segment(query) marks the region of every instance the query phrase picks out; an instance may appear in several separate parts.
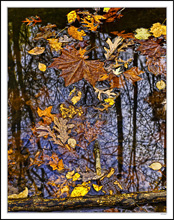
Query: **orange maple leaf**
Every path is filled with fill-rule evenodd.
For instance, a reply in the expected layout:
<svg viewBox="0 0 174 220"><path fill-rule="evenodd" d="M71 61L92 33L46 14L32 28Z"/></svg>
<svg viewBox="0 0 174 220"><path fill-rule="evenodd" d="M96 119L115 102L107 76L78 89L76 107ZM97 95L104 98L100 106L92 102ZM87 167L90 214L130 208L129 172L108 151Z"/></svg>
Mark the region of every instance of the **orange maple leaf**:
<svg viewBox="0 0 174 220"><path fill-rule="evenodd" d="M45 108L45 110L41 110L38 106L37 114L38 112L39 117L47 117L51 118L52 121L54 121L54 117L57 116L55 114L51 114L52 106L47 107L49 108Z"/></svg>

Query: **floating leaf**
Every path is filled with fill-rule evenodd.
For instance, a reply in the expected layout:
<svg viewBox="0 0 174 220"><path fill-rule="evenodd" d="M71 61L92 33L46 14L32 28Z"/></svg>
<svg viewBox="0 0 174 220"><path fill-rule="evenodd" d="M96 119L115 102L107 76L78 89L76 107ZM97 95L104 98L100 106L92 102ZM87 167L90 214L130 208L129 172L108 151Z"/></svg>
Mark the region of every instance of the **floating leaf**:
<svg viewBox="0 0 174 220"><path fill-rule="evenodd" d="M75 88L70 92L69 96L70 96L74 93L75 94L76 92L76 95L71 98L71 100L74 105L79 101L80 101L82 94L82 92L80 91L76 91L76 88Z"/></svg>
<svg viewBox="0 0 174 220"><path fill-rule="evenodd" d="M46 71L46 65L42 63L39 63L38 67L40 71L44 71L42 72Z"/></svg>
<svg viewBox="0 0 174 220"><path fill-rule="evenodd" d="M150 32L152 32L154 37L160 37L162 35L166 35L166 25L162 25L158 22L156 23L154 23L150 30Z"/></svg>
<svg viewBox="0 0 174 220"><path fill-rule="evenodd" d="M162 79L161 81L159 81L156 83L156 87L160 90L165 89L166 85L164 81Z"/></svg>
<svg viewBox="0 0 174 220"><path fill-rule="evenodd" d="M45 110L41 110L38 106L37 114L38 112L39 117L46 117L51 118L52 121L54 121L54 117L57 115L51 113L52 107L53 106L48 106L50 107L45 108Z"/></svg>
<svg viewBox="0 0 174 220"><path fill-rule="evenodd" d="M24 191L23 191L18 194L13 194L8 196L8 199L18 199L27 198L28 196L28 189L29 188L25 187Z"/></svg>
<svg viewBox="0 0 174 220"><path fill-rule="evenodd" d="M68 145L73 148L75 148L77 142L76 141L74 138L69 138L68 141Z"/></svg>
<svg viewBox="0 0 174 220"><path fill-rule="evenodd" d="M62 49L62 43L57 40L59 39L52 38L51 39L47 39L52 50L54 50L58 52L58 51Z"/></svg>
<svg viewBox="0 0 174 220"><path fill-rule="evenodd" d="M109 178L114 174L115 170L114 168L111 168L110 172L108 173L106 177Z"/></svg>
<svg viewBox="0 0 174 220"><path fill-rule="evenodd" d="M72 11L68 13L67 16L68 23L71 23L75 21L78 16L76 12L77 11Z"/></svg>
<svg viewBox="0 0 174 220"><path fill-rule="evenodd" d="M107 12L111 9L109 8L105 8L104 7L103 12Z"/></svg>
<svg viewBox="0 0 174 220"><path fill-rule="evenodd" d="M101 190L103 186L98 186L100 185L93 184L93 188L94 188L96 192L97 190L97 192Z"/></svg>
<svg viewBox="0 0 174 220"><path fill-rule="evenodd" d="M67 193L68 196L69 194L69 189L70 189L68 185L63 186L60 190L61 192L61 196L63 193Z"/></svg>
<svg viewBox="0 0 174 220"><path fill-rule="evenodd" d="M80 178L80 174L79 173L75 173L73 177L72 176L73 181L75 181L79 179Z"/></svg>
<svg viewBox="0 0 174 220"><path fill-rule="evenodd" d="M67 107L63 104L60 105L60 110L63 118L69 117L67 118L72 118L77 114L79 116L81 116L83 113L82 107L76 108L75 107L71 105Z"/></svg>
<svg viewBox="0 0 174 220"><path fill-rule="evenodd" d="M63 160L61 158L60 161L58 157L54 152L51 157L51 161L49 161L49 164L53 169L54 170L62 171L64 168Z"/></svg>
<svg viewBox="0 0 174 220"><path fill-rule="evenodd" d="M61 69L62 71L61 76L64 78L65 82L65 86L69 86L69 85L79 81L79 80L83 79L83 78L91 83L91 85L95 86L95 84L98 80L101 75L106 73L106 72L103 67L104 63L97 60L86 60L80 56L78 51L73 47L66 47L66 49L62 50L62 53L60 57L54 59L54 62L48 67L53 67L57 69Z"/></svg>
<svg viewBox="0 0 174 220"><path fill-rule="evenodd" d="M121 43L122 43L123 39L122 37L117 37L115 38L113 44L109 37L106 42L108 45L109 43L109 48L108 50L105 46L104 48L107 53L105 55L106 59L108 60L111 56L113 53Z"/></svg>
<svg viewBox="0 0 174 220"><path fill-rule="evenodd" d="M114 105L115 102L113 98L108 98L103 100L111 106Z"/></svg>
<svg viewBox="0 0 174 220"><path fill-rule="evenodd" d="M115 75L119 75L124 71L120 71L121 68L120 67L115 70L113 70L113 72Z"/></svg>
<svg viewBox="0 0 174 220"><path fill-rule="evenodd" d="M116 31L110 32L113 34L121 37L125 39L130 38L134 38L134 34L132 33L123 33L126 31L124 30L120 32Z"/></svg>
<svg viewBox="0 0 174 220"><path fill-rule="evenodd" d="M106 22L112 22L117 18L119 18L123 16L123 15L120 14L119 11L121 8L110 8L106 14L104 14L104 16L106 20Z"/></svg>
<svg viewBox="0 0 174 220"><path fill-rule="evenodd" d="M135 33L135 38L136 38L140 40L144 40L148 39L151 35L148 30L148 29L143 28L139 28L135 30L136 34Z"/></svg>
<svg viewBox="0 0 174 220"><path fill-rule="evenodd" d="M150 163L149 167L154 170L160 170L162 168L162 164L159 162L155 162L151 164Z"/></svg>
<svg viewBox="0 0 174 220"><path fill-rule="evenodd" d="M27 26L30 25L31 25L31 23L33 27L36 23L42 22L42 21L39 16L36 15L36 20L34 17L30 17L30 19L26 18L26 20L21 22L23 22L26 23L24 22L28 23ZM33 24L32 24L32 23L33 23Z"/></svg>
<svg viewBox="0 0 174 220"><path fill-rule="evenodd" d="M45 48L43 47L36 47L32 49L33 50L28 51L28 53L34 55L38 55L42 54L45 50Z"/></svg>
<svg viewBox="0 0 174 220"><path fill-rule="evenodd" d="M71 171L66 174L66 178L69 179L71 179L73 176L75 172L74 170L72 171Z"/></svg>
<svg viewBox="0 0 174 220"><path fill-rule="evenodd" d="M79 29L73 26L70 26L68 29L68 34L70 35L77 40L83 41L81 40L83 40L83 36L86 36L85 32L83 30L79 31L77 30Z"/></svg>
<svg viewBox="0 0 174 220"><path fill-rule="evenodd" d="M83 185L79 185L75 187L72 192L70 196L71 197L75 197L84 196L89 192L90 188L89 186Z"/></svg>

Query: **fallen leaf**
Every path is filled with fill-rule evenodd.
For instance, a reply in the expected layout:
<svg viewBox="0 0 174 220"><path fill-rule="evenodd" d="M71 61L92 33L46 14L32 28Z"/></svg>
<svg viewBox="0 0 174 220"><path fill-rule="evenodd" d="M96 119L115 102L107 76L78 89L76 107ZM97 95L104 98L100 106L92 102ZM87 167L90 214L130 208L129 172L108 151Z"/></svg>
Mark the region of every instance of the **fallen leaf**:
<svg viewBox="0 0 174 220"><path fill-rule="evenodd" d="M104 54L107 60L110 58L113 58L111 56L120 44L122 43L123 39L122 37L116 37L113 42L112 44L112 42L109 37L106 42L109 46L109 48L108 50L105 46L104 48L107 53L105 54Z"/></svg>
<svg viewBox="0 0 174 220"><path fill-rule="evenodd" d="M154 37L160 37L162 35L166 35L166 25L162 25L158 22L156 23L154 23L151 28L150 31L151 32L152 32Z"/></svg>
<svg viewBox="0 0 174 220"><path fill-rule="evenodd" d="M51 39L47 39L52 50L55 50L57 52L62 49L62 43L57 40L59 39L52 38Z"/></svg>
<svg viewBox="0 0 174 220"><path fill-rule="evenodd" d="M80 178L80 174L79 173L75 173L72 178L74 182L75 181L78 180Z"/></svg>
<svg viewBox="0 0 174 220"><path fill-rule="evenodd" d="M148 70L154 74L155 75L165 75L166 77L167 70L167 66L166 57L160 57L156 59L152 58L149 57L147 60L146 65L148 66Z"/></svg>
<svg viewBox="0 0 174 220"><path fill-rule="evenodd" d="M165 89L166 85L164 81L162 79L161 81L159 81L156 83L156 87L160 90Z"/></svg>
<svg viewBox="0 0 174 220"><path fill-rule="evenodd" d="M63 160L61 158L59 161L59 158L54 152L51 157L51 161L49 161L49 164L53 169L54 170L62 171L64 168Z"/></svg>
<svg viewBox="0 0 174 220"><path fill-rule="evenodd" d="M135 38L136 38L140 40L144 40L148 39L151 35L148 30L148 29L143 28L139 28L135 30L136 34L135 33Z"/></svg>
<svg viewBox="0 0 174 220"><path fill-rule="evenodd" d="M106 73L105 69L103 67L104 63L97 60L84 60L86 59L80 57L77 50L73 47L67 47L66 49L62 50L62 53L60 57L54 59L54 62L48 67L53 67L57 69L61 69L62 71L61 76L64 78L65 82L65 86L68 86L84 78L86 80L94 86L95 86L95 84L98 80L100 76L101 75Z"/></svg>
<svg viewBox="0 0 174 220"><path fill-rule="evenodd" d="M39 117L45 117L43 116L50 118L51 118L52 121L54 121L55 114L52 114L51 111L52 110L52 106L48 106L50 107L45 108L45 110L41 110L38 106L37 114L38 112Z"/></svg>
<svg viewBox="0 0 174 220"><path fill-rule="evenodd" d="M69 24L73 22L75 22L76 18L80 19L79 18L79 17L76 12L77 11L72 11L67 14L67 19Z"/></svg>
<svg viewBox="0 0 174 220"><path fill-rule="evenodd" d="M67 193L68 196L69 194L69 187L70 186L66 185L64 186L60 189L61 193L61 196L63 193Z"/></svg>
<svg viewBox="0 0 174 220"><path fill-rule="evenodd" d="M40 71L44 71L42 72L46 71L46 65L42 63L39 63L38 67Z"/></svg>
<svg viewBox="0 0 174 220"><path fill-rule="evenodd" d="M75 147L77 143L75 139L73 138L69 138L68 141L68 145L73 148L75 148Z"/></svg>
<svg viewBox="0 0 174 220"><path fill-rule="evenodd" d="M69 96L73 95L71 94L77 94L75 95L71 98L71 100L74 105L79 101L80 101L82 94L82 92L80 91L76 91L76 88L75 88L70 92Z"/></svg>
<svg viewBox="0 0 174 220"><path fill-rule="evenodd" d="M105 8L104 7L103 12L107 12L111 9L109 8Z"/></svg>
<svg viewBox="0 0 174 220"><path fill-rule="evenodd" d="M66 174L66 178L68 179L72 179L73 176L75 172L74 170L72 171L71 171Z"/></svg>
<svg viewBox="0 0 174 220"><path fill-rule="evenodd" d="M93 184L93 188L94 188L96 192L97 190L97 192L101 190L103 186L98 186L100 185Z"/></svg>
<svg viewBox="0 0 174 220"><path fill-rule="evenodd" d="M120 71L121 68L120 67L115 70L113 70L113 72L115 75L119 75L124 71Z"/></svg>
<svg viewBox="0 0 174 220"><path fill-rule="evenodd" d="M151 169L156 170L156 171L161 169L163 167L161 163L159 162L155 162L149 165L149 166Z"/></svg>
<svg viewBox="0 0 174 220"><path fill-rule="evenodd" d="M73 26L70 26L68 29L68 34L70 35L77 40L83 41L81 40L83 40L83 36L86 36L85 32L83 30L79 31L77 30L79 29Z"/></svg>
<svg viewBox="0 0 174 220"><path fill-rule="evenodd" d="M28 196L28 189L29 188L25 187L24 191L23 191L18 194L12 194L8 196L8 199L18 199L27 198Z"/></svg>
<svg viewBox="0 0 174 220"><path fill-rule="evenodd" d="M86 186L80 185L79 185L75 187L72 192L70 196L71 197L77 197L84 196L89 192L90 188L91 187L84 185Z"/></svg>
<svg viewBox="0 0 174 220"><path fill-rule="evenodd" d="M108 22L112 22L117 18L119 18L123 16L123 15L120 14L119 11L121 8L110 8L107 13L103 15L105 18L107 23Z"/></svg>
<svg viewBox="0 0 174 220"><path fill-rule="evenodd" d="M120 32L116 31L111 32L111 34L113 34L121 37L125 39L130 38L134 38L134 34L132 33L123 33L126 31L124 30Z"/></svg>
<svg viewBox="0 0 174 220"><path fill-rule="evenodd" d="M115 104L115 102L113 98L108 98L103 100L111 106Z"/></svg>
<svg viewBox="0 0 174 220"><path fill-rule="evenodd" d="M116 180L114 183L115 185L119 185L118 186L122 191L123 189L123 188L120 183Z"/></svg>
<svg viewBox="0 0 174 220"><path fill-rule="evenodd" d="M67 107L63 104L60 105L60 110L63 118L72 118L76 115L81 116L83 113L82 107L75 107L71 105L70 105Z"/></svg>
<svg viewBox="0 0 174 220"><path fill-rule="evenodd" d="M110 172L108 173L106 177L109 178L114 174L115 170L114 168L111 168Z"/></svg>
<svg viewBox="0 0 174 220"><path fill-rule="evenodd" d="M33 27L36 23L42 22L42 21L39 16L36 15L35 17L37 18L35 19L34 17L30 17L30 19L27 18L26 19L25 21L21 21L25 23L25 22L28 23L27 25L29 25L32 24ZM32 24L33 23L33 24Z"/></svg>
<svg viewBox="0 0 174 220"><path fill-rule="evenodd" d="M45 48L43 47L36 47L32 49L33 50L28 51L28 53L34 55L38 55L42 54L45 50Z"/></svg>
<svg viewBox="0 0 174 220"><path fill-rule="evenodd" d="M137 75L139 75L143 73L145 73L137 68L139 67L132 67L132 68L128 70L123 73L126 79L132 83L133 84L138 81L142 80L142 78Z"/></svg>

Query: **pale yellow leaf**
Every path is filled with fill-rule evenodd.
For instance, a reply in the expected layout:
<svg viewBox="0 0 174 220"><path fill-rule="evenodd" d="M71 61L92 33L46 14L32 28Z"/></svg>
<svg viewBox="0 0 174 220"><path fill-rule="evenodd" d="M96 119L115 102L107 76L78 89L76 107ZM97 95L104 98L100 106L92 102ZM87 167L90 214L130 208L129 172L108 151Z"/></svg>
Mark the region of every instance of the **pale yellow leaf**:
<svg viewBox="0 0 174 220"><path fill-rule="evenodd" d="M79 90L76 97L75 95L71 100L74 105L79 101L80 101L82 94Z"/></svg>
<svg viewBox="0 0 174 220"><path fill-rule="evenodd" d="M135 38L139 39L140 40L145 40L149 38L150 35L151 37L151 35L148 30L148 29L143 28L139 28L135 30L137 34L135 34Z"/></svg>
<svg viewBox="0 0 174 220"><path fill-rule="evenodd" d="M80 178L80 174L79 173L75 173L73 177L72 176L73 180L74 181L75 181L79 179Z"/></svg>
<svg viewBox="0 0 174 220"><path fill-rule="evenodd" d="M72 192L70 196L71 197L75 197L84 196L89 192L90 188L89 186L85 186L79 185L75 187Z"/></svg>
<svg viewBox="0 0 174 220"><path fill-rule="evenodd" d="M44 71L42 72L46 71L46 65L42 63L39 63L38 67L40 71Z"/></svg>
<svg viewBox="0 0 174 220"><path fill-rule="evenodd" d="M28 51L28 53L34 55L38 55L42 54L45 50L45 48L43 47L36 47L32 49L33 50Z"/></svg>
<svg viewBox="0 0 174 220"><path fill-rule="evenodd" d="M105 8L104 7L103 12L107 12L111 9L109 8Z"/></svg>
<svg viewBox="0 0 174 220"><path fill-rule="evenodd" d="M160 82L159 80L156 84L156 87L160 90L164 89L166 86L165 82L162 80Z"/></svg>
<svg viewBox="0 0 174 220"><path fill-rule="evenodd" d="M155 162L151 164L150 163L149 167L154 170L160 170L162 168L162 164L158 162Z"/></svg>
<svg viewBox="0 0 174 220"><path fill-rule="evenodd" d="M113 70L113 72L115 75L119 75L124 71L120 71L121 68L120 67L115 70Z"/></svg>
<svg viewBox="0 0 174 220"><path fill-rule="evenodd" d="M72 171L71 171L66 174L66 178L69 179L71 179L73 176L75 172L74 170Z"/></svg>
<svg viewBox="0 0 174 220"><path fill-rule="evenodd" d="M28 197L28 189L29 188L25 187L24 191L23 191L18 194L13 194L8 196L8 199L13 199L26 198Z"/></svg>
<svg viewBox="0 0 174 220"><path fill-rule="evenodd" d="M75 148L76 144L76 140L73 138L69 138L68 141L68 145L73 148Z"/></svg>
<svg viewBox="0 0 174 220"><path fill-rule="evenodd" d="M101 190L103 186L98 186L100 185L93 184L93 187L97 192Z"/></svg>

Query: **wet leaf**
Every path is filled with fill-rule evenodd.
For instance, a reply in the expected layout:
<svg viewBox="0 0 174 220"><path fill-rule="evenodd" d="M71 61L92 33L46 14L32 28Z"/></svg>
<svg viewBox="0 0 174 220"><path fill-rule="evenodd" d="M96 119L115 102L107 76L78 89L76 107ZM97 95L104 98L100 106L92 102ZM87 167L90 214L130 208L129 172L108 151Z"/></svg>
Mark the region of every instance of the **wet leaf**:
<svg viewBox="0 0 174 220"><path fill-rule="evenodd" d="M123 71L120 71L120 67L118 68L114 71L113 69L113 73L116 75L120 75Z"/></svg>
<svg viewBox="0 0 174 220"><path fill-rule="evenodd" d="M115 104L115 102L113 98L108 98L103 100L111 106Z"/></svg>
<svg viewBox="0 0 174 220"><path fill-rule="evenodd" d="M69 195L69 191L70 189L68 185L63 186L60 190L61 192L61 196L63 193L67 193L67 195Z"/></svg>
<svg viewBox="0 0 174 220"><path fill-rule="evenodd" d="M122 190L123 190L123 188L120 183L116 180L114 183L116 185Z"/></svg>
<svg viewBox="0 0 174 220"><path fill-rule="evenodd" d="M93 188L94 188L96 192L97 190L97 192L101 190L103 186L98 186L100 185L93 184Z"/></svg>
<svg viewBox="0 0 174 220"><path fill-rule="evenodd" d="M116 18L120 19L119 18L123 16L123 15L120 14L119 11L121 8L110 8L108 12L105 14L104 15L105 19L106 17L106 22L113 22Z"/></svg>
<svg viewBox="0 0 174 220"><path fill-rule="evenodd" d="M159 170L163 167L161 163L159 162L155 162L151 164L150 163L149 167L154 170Z"/></svg>
<svg viewBox="0 0 174 220"><path fill-rule="evenodd" d="M103 12L107 12L111 9L109 8L105 8L104 7Z"/></svg>
<svg viewBox="0 0 174 220"><path fill-rule="evenodd" d="M108 50L105 46L104 48L107 53L105 55L106 59L108 60L120 44L122 43L123 39L122 37L116 37L113 42L112 44L112 42L109 37L106 42L109 46L109 48Z"/></svg>
<svg viewBox="0 0 174 220"><path fill-rule="evenodd" d="M75 147L77 143L75 139L73 138L69 138L68 141L68 145L73 148L75 148Z"/></svg>
<svg viewBox="0 0 174 220"><path fill-rule="evenodd" d="M60 159L59 158L54 152L51 157L51 161L49 161L49 165L53 168L51 169L61 171L65 168L64 167L63 161L64 160Z"/></svg>
<svg viewBox="0 0 174 220"><path fill-rule="evenodd" d="M158 22L156 23L154 23L151 28L150 31L151 32L152 32L154 37L160 37L162 35L166 35L166 25L162 25Z"/></svg>
<svg viewBox="0 0 174 220"><path fill-rule="evenodd" d="M64 78L65 82L65 86L68 86L84 78L86 80L94 86L95 84L98 80L100 76L101 75L106 73L106 72L103 67L104 63L97 60L84 60L86 59L80 57L77 50L73 47L67 47L66 49L62 50L62 55L59 57L54 59L54 62L48 67L53 67L57 69L61 69L62 71L61 76Z"/></svg>
<svg viewBox="0 0 174 220"><path fill-rule="evenodd" d="M28 196L28 189L29 188L25 187L24 191L23 191L18 194L13 194L8 196L8 199L18 199L27 198Z"/></svg>
<svg viewBox="0 0 174 220"><path fill-rule="evenodd" d="M77 30L79 29L73 26L70 26L68 29L68 34L72 36L74 39L78 40L83 41L83 36L86 36L85 32L83 30L79 31Z"/></svg>
<svg viewBox="0 0 174 220"><path fill-rule="evenodd" d="M40 71L44 71L42 72L46 71L46 67L47 68L45 64L41 63L39 63L38 67Z"/></svg>
<svg viewBox="0 0 174 220"><path fill-rule="evenodd" d="M68 23L76 22L75 21L77 17L79 20L79 17L76 12L77 11L72 11L68 13L67 16Z"/></svg>
<svg viewBox="0 0 174 220"><path fill-rule="evenodd" d="M42 21L39 16L36 15L35 18L34 17L30 17L29 19L27 18L25 19L25 21L21 21L25 23L25 22L28 23L27 26L32 24L33 27L36 23L39 23L42 22ZM32 23L33 23L33 24Z"/></svg>
<svg viewBox="0 0 174 220"><path fill-rule="evenodd" d="M70 95L75 94L71 99L71 100L74 105L79 101L80 101L82 94L82 92L80 91L76 91L76 88L75 88L70 92L69 96L72 96Z"/></svg>
<svg viewBox="0 0 174 220"><path fill-rule="evenodd" d="M160 90L165 89L166 85L164 81L162 79L161 81L159 81L156 83L156 87Z"/></svg>
<svg viewBox="0 0 174 220"><path fill-rule="evenodd" d="M72 118L76 115L81 116L83 113L82 107L79 107L77 108L71 105L70 105L67 107L63 104L60 105L60 110L63 118Z"/></svg>
<svg viewBox="0 0 174 220"><path fill-rule="evenodd" d="M148 39L151 35L148 30L148 29L143 28L139 28L135 30L136 34L135 33L135 38L136 38L140 40L144 40Z"/></svg>
<svg viewBox="0 0 174 220"><path fill-rule="evenodd" d="M33 55L38 55L42 54L45 50L45 48L43 47L36 47L31 50L27 52L30 54Z"/></svg>
<svg viewBox="0 0 174 220"><path fill-rule="evenodd" d="M114 168L111 168L109 173L108 173L106 177L109 178L114 174L115 170Z"/></svg>
<svg viewBox="0 0 174 220"><path fill-rule="evenodd" d="M68 179L72 179L73 176L75 172L74 170L72 171L71 171L66 174L66 178Z"/></svg>
<svg viewBox="0 0 174 220"><path fill-rule="evenodd" d="M65 143L68 139L70 137L69 134L68 130L74 127L76 125L72 124L68 124L68 120L67 119L59 118L55 117L54 120L54 124L53 129L55 129L59 134L58 133L57 138L59 138L64 145Z"/></svg>
<svg viewBox="0 0 174 220"><path fill-rule="evenodd" d="M139 70L138 67L132 67L132 68L128 70L123 73L126 79L129 81L133 84L138 81L142 80L142 78L137 75L139 75L143 73L143 71Z"/></svg>
<svg viewBox="0 0 174 220"><path fill-rule="evenodd" d="M72 192L70 196L71 197L77 197L84 196L89 192L90 188L89 186L83 185L79 185L75 187Z"/></svg>
<svg viewBox="0 0 174 220"><path fill-rule="evenodd" d="M80 174L79 173L75 173L72 178L73 181L75 181L79 179L80 178Z"/></svg>
<svg viewBox="0 0 174 220"><path fill-rule="evenodd" d="M47 39L52 50L55 50L57 52L62 49L62 43L57 40L59 39L52 38L51 39Z"/></svg>
<svg viewBox="0 0 174 220"><path fill-rule="evenodd" d="M49 118L51 118L52 121L54 121L54 117L57 115L51 113L52 107L53 106L48 106L50 107L45 108L45 110L41 110L38 106L37 114L38 112L39 117L44 117L45 116Z"/></svg>
<svg viewBox="0 0 174 220"><path fill-rule="evenodd" d="M166 76L167 69L167 65L166 58L164 57L160 57L156 59L152 58L148 58L146 64L148 66L148 70L154 74L155 75L164 75Z"/></svg>
<svg viewBox="0 0 174 220"><path fill-rule="evenodd" d="M134 38L134 34L132 33L123 33L126 31L124 30L120 32L116 31L110 32L113 34L121 37L125 39L130 38Z"/></svg>

